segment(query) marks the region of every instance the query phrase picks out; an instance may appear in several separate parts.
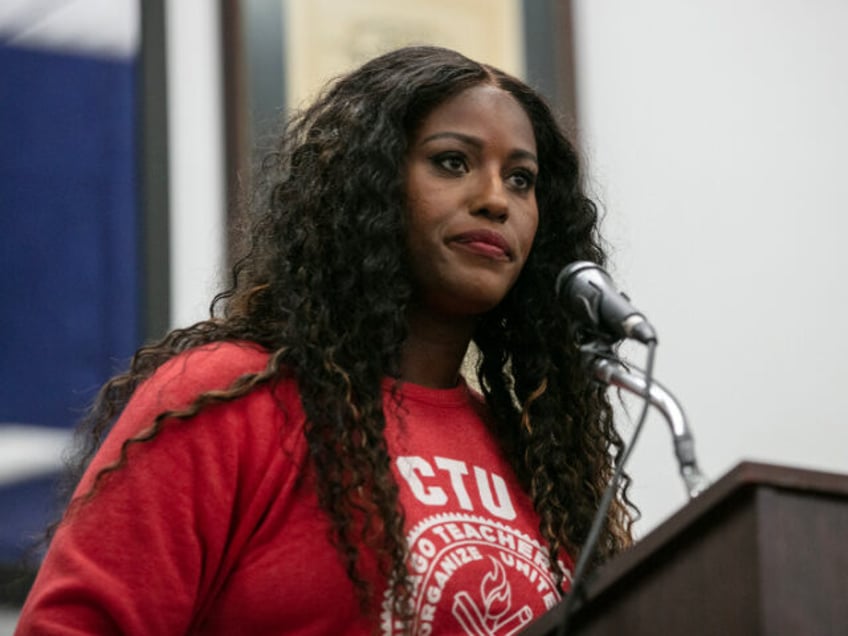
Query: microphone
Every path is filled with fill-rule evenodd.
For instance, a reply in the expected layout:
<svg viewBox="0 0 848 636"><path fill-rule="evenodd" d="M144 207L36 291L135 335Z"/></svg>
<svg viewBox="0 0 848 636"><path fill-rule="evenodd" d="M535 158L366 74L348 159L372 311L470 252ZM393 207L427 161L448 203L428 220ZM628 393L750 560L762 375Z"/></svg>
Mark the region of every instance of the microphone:
<svg viewBox="0 0 848 636"><path fill-rule="evenodd" d="M576 261L566 266L558 275L555 286L557 296L561 302L584 327L618 339L632 338L646 344L657 341L656 333L645 317L630 302L628 298L617 290L609 274L597 264L589 261Z"/></svg>

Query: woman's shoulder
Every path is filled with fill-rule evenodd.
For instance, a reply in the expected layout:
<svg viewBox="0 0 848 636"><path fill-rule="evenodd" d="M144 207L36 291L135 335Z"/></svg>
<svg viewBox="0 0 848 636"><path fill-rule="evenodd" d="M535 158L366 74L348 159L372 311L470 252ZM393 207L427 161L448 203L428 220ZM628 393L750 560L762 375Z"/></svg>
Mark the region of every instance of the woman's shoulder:
<svg viewBox="0 0 848 636"><path fill-rule="evenodd" d="M228 384L242 375L260 372L266 367L270 354L265 348L256 343L248 341L220 341L197 346L182 352L162 365L155 374L161 380L175 377L179 377L186 381L211 389L222 383Z"/></svg>
<svg viewBox="0 0 848 636"><path fill-rule="evenodd" d="M197 346L180 353L163 364L146 380L138 387L133 401L147 403L160 410L174 410L186 405L204 393L226 391L241 377L262 372L268 363L270 353L258 344L246 341L223 341Z"/></svg>
<svg viewBox="0 0 848 636"><path fill-rule="evenodd" d="M99 452L99 465L105 465L119 455L126 440L147 438L166 441L172 455L183 448L189 457L202 457L220 452L229 457L238 447L245 451L278 440L284 421L299 422L299 397L295 381L262 382L239 397L230 393L240 378L261 373L266 369L270 355L263 347L252 343L231 341L201 345L184 351L164 363L148 378L140 384L122 411ZM161 425L161 433L149 434L160 427L155 422L163 415L176 418ZM285 429L297 434L297 425Z"/></svg>

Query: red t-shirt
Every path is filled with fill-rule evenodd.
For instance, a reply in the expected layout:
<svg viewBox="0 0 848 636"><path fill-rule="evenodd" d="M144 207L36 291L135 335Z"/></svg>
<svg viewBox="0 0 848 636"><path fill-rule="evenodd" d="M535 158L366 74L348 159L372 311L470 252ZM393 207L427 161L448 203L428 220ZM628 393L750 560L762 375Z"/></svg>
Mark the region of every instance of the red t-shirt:
<svg viewBox="0 0 848 636"><path fill-rule="evenodd" d="M59 528L20 617L17 634L316 634L373 634L398 634L382 594L370 620L363 616L337 550L329 543L330 522L318 505L303 432L304 414L294 381L284 381L273 391L265 386L234 402L210 406L186 421L169 421L151 442L129 446L129 462L106 479L95 496ZM401 386L402 405L397 408L387 380L385 388L386 438L406 517L418 634L514 634L558 600L538 530L538 518L485 427L482 399L464 385L443 391L407 384ZM254 345L226 343L196 348L168 362L138 389L81 481L78 494L89 490L93 474L116 459L124 440L148 428L158 413L190 404L200 392L224 388L239 376L264 369L268 354Z"/></svg>

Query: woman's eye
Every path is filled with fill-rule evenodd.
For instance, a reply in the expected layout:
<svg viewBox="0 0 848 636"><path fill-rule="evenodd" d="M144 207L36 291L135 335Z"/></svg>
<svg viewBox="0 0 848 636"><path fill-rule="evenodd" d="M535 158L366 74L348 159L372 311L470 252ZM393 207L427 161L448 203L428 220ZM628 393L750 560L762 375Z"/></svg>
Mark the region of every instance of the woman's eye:
<svg viewBox="0 0 848 636"><path fill-rule="evenodd" d="M529 171L521 170L510 175L509 180L513 187L519 190L530 190L535 186L536 175Z"/></svg>
<svg viewBox="0 0 848 636"><path fill-rule="evenodd" d="M441 155L434 158L436 165L445 170L452 173L462 173L467 172L467 165L463 156L461 155L450 153L452 154Z"/></svg>

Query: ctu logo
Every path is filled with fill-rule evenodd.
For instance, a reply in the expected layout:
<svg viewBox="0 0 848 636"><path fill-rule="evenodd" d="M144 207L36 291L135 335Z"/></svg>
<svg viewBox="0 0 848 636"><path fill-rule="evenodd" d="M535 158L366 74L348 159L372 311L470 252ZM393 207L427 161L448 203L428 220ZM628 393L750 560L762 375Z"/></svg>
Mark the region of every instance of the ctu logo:
<svg viewBox="0 0 848 636"><path fill-rule="evenodd" d="M502 477L477 466L473 466L473 480L469 478L469 467L465 462L437 456L433 458L435 468L424 458L417 456L401 456L396 459L396 465L399 473L407 483L416 499L423 504L430 506L445 506L452 499L445 488L449 488L455 502L464 510L475 510L467 485L470 481L478 498L479 503L492 515L505 520L515 519L516 515L505 481ZM446 476L449 480L449 485L444 483Z"/></svg>

